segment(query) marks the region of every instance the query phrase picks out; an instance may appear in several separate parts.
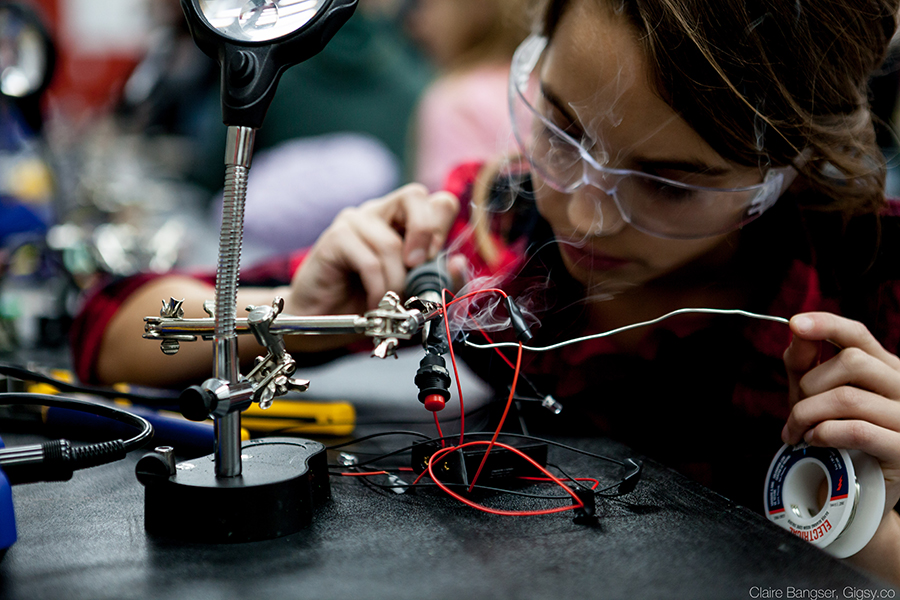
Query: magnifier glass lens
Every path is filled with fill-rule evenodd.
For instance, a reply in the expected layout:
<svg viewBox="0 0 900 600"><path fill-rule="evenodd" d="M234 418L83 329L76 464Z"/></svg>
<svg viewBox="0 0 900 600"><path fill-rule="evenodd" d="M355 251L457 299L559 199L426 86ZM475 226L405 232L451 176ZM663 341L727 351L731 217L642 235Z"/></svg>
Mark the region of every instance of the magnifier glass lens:
<svg viewBox="0 0 900 600"><path fill-rule="evenodd" d="M301 28L316 16L327 0L195 0L199 7L199 11L212 27L225 36L238 41L260 42L272 40L293 33Z"/></svg>

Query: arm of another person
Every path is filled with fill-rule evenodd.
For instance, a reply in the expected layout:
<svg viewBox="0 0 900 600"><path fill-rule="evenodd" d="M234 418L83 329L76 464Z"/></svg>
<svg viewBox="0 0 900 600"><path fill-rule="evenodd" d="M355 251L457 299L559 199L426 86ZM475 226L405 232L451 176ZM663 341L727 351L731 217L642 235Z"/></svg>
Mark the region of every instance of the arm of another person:
<svg viewBox="0 0 900 600"><path fill-rule="evenodd" d="M811 445L862 450L879 460L885 478L886 500L880 526L867 546L847 560L900 586L900 514L893 510L900 497L900 358L887 351L861 323L828 313L806 313L792 317L790 324L794 337L784 356L789 379L792 410L781 437L787 444L796 444L804 440ZM822 344L827 340L842 348L832 359L820 361Z"/></svg>
<svg viewBox="0 0 900 600"><path fill-rule="evenodd" d="M457 197L445 192L429 194L424 186L412 184L360 206L344 209L313 246L287 286L272 288L239 288L238 306L270 304L275 295L285 298L285 315L359 314L375 307L387 290L403 291L407 269L435 257L442 248L459 207ZM163 355L157 344L142 339L143 317L158 314L161 300L171 297L184 298L185 317L203 317L202 302L214 299L214 287L204 282L184 276L170 275L153 280L139 288L122 303L104 331L96 360L96 371L100 380L107 383L123 381L159 386L173 385L211 375L212 351L210 342L185 342L175 356ZM325 351L344 346L357 338L353 336L287 336L286 343L292 353ZM242 361L251 359L261 351L252 336L241 336L239 349Z"/></svg>

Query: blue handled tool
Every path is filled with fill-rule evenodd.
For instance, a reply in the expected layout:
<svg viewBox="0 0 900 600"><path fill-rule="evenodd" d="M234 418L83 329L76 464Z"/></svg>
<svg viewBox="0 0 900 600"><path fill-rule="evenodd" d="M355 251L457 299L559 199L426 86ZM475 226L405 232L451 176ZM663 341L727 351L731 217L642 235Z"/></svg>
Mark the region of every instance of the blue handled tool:
<svg viewBox="0 0 900 600"><path fill-rule="evenodd" d="M214 451L215 440L213 423L190 421L175 413L160 411L132 405L120 409L147 419L154 428L154 444L173 446L178 455L188 457L204 455ZM64 431L77 431L82 438L93 436L104 439L127 436L130 430L129 426L104 417L80 411L58 407L46 407L43 412L43 419L46 425L52 429L59 428ZM247 439L250 435L242 433L242 438Z"/></svg>
<svg viewBox="0 0 900 600"><path fill-rule="evenodd" d="M12 498L11 486L4 472L0 468L0 558L5 555L6 551L17 539L17 533ZM0 448L5 447L1 438L0 440Z"/></svg>

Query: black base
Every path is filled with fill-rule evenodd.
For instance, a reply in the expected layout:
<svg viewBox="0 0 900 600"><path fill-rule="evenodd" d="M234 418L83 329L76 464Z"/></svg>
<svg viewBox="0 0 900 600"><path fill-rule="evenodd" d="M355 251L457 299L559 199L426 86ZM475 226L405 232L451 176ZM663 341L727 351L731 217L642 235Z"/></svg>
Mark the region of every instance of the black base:
<svg viewBox="0 0 900 600"><path fill-rule="evenodd" d="M145 527L148 533L184 541L210 543L248 542L274 538L294 533L310 524L314 510L330 498L330 492L325 447L317 442L296 438L266 438L242 443L242 474L236 477L216 478L213 455L179 463L173 476L148 474L147 462L152 462L150 454L139 461L137 469L139 480L145 485Z"/></svg>

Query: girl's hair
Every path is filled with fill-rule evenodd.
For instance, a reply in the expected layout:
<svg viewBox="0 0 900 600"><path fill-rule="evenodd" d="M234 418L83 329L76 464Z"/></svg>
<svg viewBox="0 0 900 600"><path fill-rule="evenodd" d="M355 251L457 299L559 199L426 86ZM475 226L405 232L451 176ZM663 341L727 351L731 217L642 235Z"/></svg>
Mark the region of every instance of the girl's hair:
<svg viewBox="0 0 900 600"><path fill-rule="evenodd" d="M802 155L798 170L810 187L819 208L841 211L845 216L875 212L884 205L885 162L877 144L867 89L868 76L882 63L895 29L899 0L575 0L594 2L628 18L646 52L655 84L661 95L722 157L743 165L786 166ZM544 0L542 30L550 39L572 0Z"/></svg>

